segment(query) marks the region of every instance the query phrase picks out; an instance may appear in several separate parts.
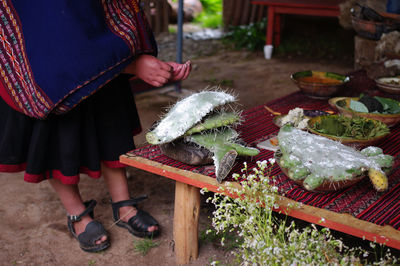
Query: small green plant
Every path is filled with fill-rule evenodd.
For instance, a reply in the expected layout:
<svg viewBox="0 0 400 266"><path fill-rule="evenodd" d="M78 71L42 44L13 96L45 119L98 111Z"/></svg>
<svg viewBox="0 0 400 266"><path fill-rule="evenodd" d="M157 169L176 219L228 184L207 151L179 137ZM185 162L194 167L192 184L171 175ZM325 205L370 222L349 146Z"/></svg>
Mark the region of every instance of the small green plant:
<svg viewBox="0 0 400 266"><path fill-rule="evenodd" d="M224 36L223 41L226 44L232 44L235 49L246 49L250 51L262 50L265 43L265 31L267 23L266 17L261 21L256 23L252 23L248 25L244 25L231 27L228 33Z"/></svg>
<svg viewBox="0 0 400 266"><path fill-rule="evenodd" d="M168 26L168 32L171 34L176 34L177 32L177 28L172 26Z"/></svg>
<svg viewBox="0 0 400 266"><path fill-rule="evenodd" d="M202 25L202 27L211 28L217 28L221 26L222 24L222 0L201 0L202 6L203 6L203 10L193 21Z"/></svg>
<svg viewBox="0 0 400 266"><path fill-rule="evenodd" d="M95 260L91 260L88 262L88 266L91 266L97 263L96 262Z"/></svg>
<svg viewBox="0 0 400 266"><path fill-rule="evenodd" d="M217 234L225 232L237 232L239 247L233 251L236 255L241 265L339 265L372 264L365 260L370 253L360 248L349 248L339 239L333 237L328 228L318 229L315 224L304 228L297 227L293 220L290 224L285 218L280 218L273 213L278 207L279 198L277 186L274 185L275 177L271 175L271 166L275 162L271 158L270 161L257 162L258 167L248 171L246 163L242 171L243 175L234 174L234 178L240 181L241 187L230 184L208 199L215 205L216 209L213 213L212 224ZM391 255L390 250L373 261L373 265L395 265L399 262L397 258ZM225 244L225 239L221 238L221 244ZM292 209L298 206L287 206ZM235 197L229 197L225 195L235 195Z"/></svg>
<svg viewBox="0 0 400 266"><path fill-rule="evenodd" d="M145 256L149 251L151 249L159 246L159 242L154 241L151 239L143 239L135 241L134 242L134 250L139 253L143 256Z"/></svg>

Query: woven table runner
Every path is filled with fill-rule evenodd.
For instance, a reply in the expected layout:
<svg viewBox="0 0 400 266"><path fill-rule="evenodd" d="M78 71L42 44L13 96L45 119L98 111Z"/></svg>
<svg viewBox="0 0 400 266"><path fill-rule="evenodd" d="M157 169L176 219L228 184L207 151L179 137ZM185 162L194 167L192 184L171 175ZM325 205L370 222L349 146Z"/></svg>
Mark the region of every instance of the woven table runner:
<svg viewBox="0 0 400 266"><path fill-rule="evenodd" d="M400 133L400 125L391 128L391 134L376 146L381 147L385 153L396 157L396 162L389 176L389 189L381 194L374 189L367 177L353 186L335 192L325 193L308 192L296 184L283 174L277 164L273 168L271 174L276 176L276 183L279 189L279 193L297 202L339 213L348 213L359 219L381 225L390 225L396 229L400 229ZM243 112L244 123L237 128L242 139L250 146L254 147L259 143L278 133L279 128L272 123L273 116L261 105ZM284 114L296 107L312 110L332 110L326 100L311 99L298 92L270 102L267 106L276 111ZM132 151L133 154L162 164L205 175L215 178L214 168L209 166L191 166L174 160L162 154L158 146L148 145ZM262 149L259 155L252 158L243 158L239 157L229 176L233 173L240 173L244 162L247 161L247 169L252 169L256 166L256 162L266 160L273 157L273 152ZM232 181L228 178L224 180Z"/></svg>

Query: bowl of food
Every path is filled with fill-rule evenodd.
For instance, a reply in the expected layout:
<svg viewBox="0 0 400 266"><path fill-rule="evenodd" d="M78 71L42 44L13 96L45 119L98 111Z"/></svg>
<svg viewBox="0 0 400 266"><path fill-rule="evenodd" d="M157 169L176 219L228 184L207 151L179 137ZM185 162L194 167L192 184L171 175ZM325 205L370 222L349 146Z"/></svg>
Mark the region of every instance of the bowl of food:
<svg viewBox="0 0 400 266"><path fill-rule="evenodd" d="M377 85L380 90L389 93L396 94L400 94L400 76L395 76L397 77L382 77L375 80L375 81Z"/></svg>
<svg viewBox="0 0 400 266"><path fill-rule="evenodd" d="M329 103L332 107L336 109L343 115L350 117L363 117L372 119L380 121L391 127L395 125L400 122L400 102L393 99L380 97L376 96L372 97L368 96L364 96L360 98L358 97L337 97L329 99Z"/></svg>
<svg viewBox="0 0 400 266"><path fill-rule="evenodd" d="M313 71L309 70L295 73L291 75L291 78L294 82L304 94L312 98L323 99L329 98L335 94L341 89L343 85L349 81L349 77L339 74L331 72Z"/></svg>
<svg viewBox="0 0 400 266"><path fill-rule="evenodd" d="M340 142L345 145L360 149L369 146L374 146L387 136L390 132L390 130L386 124L377 120L375 120L363 117L349 117L341 115L325 115L312 118L308 121L308 128L309 132Z"/></svg>

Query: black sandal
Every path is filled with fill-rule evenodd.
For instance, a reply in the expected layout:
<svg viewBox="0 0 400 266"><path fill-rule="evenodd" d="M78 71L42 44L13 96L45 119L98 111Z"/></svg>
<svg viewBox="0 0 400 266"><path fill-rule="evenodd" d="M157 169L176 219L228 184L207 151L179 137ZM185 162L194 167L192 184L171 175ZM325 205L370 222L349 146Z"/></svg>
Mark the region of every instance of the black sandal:
<svg viewBox="0 0 400 266"><path fill-rule="evenodd" d="M68 228L71 233L78 241L81 249L87 252L98 252L104 250L110 246L110 242L106 231L103 226L100 222L94 220L87 224L85 231L78 235L77 236L74 228L73 223L80 221L82 217L88 214L93 218L94 216L93 210L97 203L94 199L84 203L86 208L81 214L77 215L67 215L68 221ZM100 239L103 236L107 236L107 240L100 244L96 244L96 241Z"/></svg>
<svg viewBox="0 0 400 266"><path fill-rule="evenodd" d="M150 238L157 237L160 233L160 228L158 222L148 213L144 211L137 208L137 204L143 200L147 199L147 196L142 196L137 198L133 198L129 200L121 201L112 203L113 216L114 220L118 226L128 229L129 232L135 236L143 238ZM122 221L119 216L119 209L126 206L134 206L137 210L137 214L129 219L129 221L127 222ZM148 228L152 226L156 226L159 228L152 232L148 231Z"/></svg>

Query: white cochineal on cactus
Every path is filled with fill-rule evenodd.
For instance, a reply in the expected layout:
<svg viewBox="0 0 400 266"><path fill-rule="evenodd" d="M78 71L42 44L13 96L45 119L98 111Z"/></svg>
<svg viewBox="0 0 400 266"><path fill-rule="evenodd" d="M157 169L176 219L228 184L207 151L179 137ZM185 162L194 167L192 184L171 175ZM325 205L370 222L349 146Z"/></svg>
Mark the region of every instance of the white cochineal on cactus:
<svg viewBox="0 0 400 266"><path fill-rule="evenodd" d="M341 174L345 174L347 170L358 169L363 167L367 169L372 168L382 171L379 164L352 148L335 141L294 128L280 130L278 136L279 144L282 150L286 153L298 157L303 164L305 166L322 178L328 178L332 176L337 176Z"/></svg>
<svg viewBox="0 0 400 266"><path fill-rule="evenodd" d="M374 187L378 191L385 191L388 187L388 179L383 169L390 170L393 165L393 156L381 154L382 150L378 148L373 148L365 149L361 152L337 142L324 137L315 135L292 127L285 126L280 129L278 136L279 145L282 152L282 160L280 163L289 167L294 167L290 170L295 178L296 170L305 170L302 175L306 175L303 183L305 188L311 190L315 189L325 181L340 181L352 179L355 176L351 173L361 173L368 170L368 175ZM306 169L297 169L298 165Z"/></svg>
<svg viewBox="0 0 400 266"><path fill-rule="evenodd" d="M151 144L162 144L170 142L184 135L186 131L192 127L197 123L201 121L202 118L219 106L234 102L236 98L230 94L220 91L204 91L192 95L176 103L159 123L154 130L151 131L146 134L146 140Z"/></svg>

